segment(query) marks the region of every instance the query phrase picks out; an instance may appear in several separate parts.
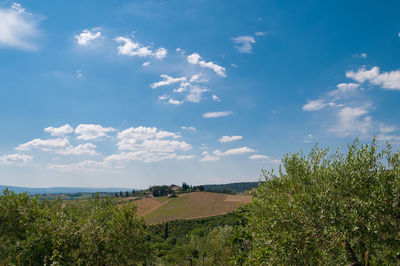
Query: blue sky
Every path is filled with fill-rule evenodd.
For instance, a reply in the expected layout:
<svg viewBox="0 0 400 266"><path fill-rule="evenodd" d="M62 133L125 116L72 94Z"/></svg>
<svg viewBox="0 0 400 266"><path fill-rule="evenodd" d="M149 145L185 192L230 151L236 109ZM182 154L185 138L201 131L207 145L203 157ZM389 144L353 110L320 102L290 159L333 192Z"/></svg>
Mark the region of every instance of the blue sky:
<svg viewBox="0 0 400 266"><path fill-rule="evenodd" d="M194 1L0 1L0 184L38 187L59 186L126 187L146 187L153 184L166 184L187 182L191 184L220 183L257 180L262 169L276 169L283 154L308 150L316 143L333 148L350 143L357 136L363 142L369 142L374 134L382 146L388 140L398 149L400 141L400 22L399 1Z"/></svg>

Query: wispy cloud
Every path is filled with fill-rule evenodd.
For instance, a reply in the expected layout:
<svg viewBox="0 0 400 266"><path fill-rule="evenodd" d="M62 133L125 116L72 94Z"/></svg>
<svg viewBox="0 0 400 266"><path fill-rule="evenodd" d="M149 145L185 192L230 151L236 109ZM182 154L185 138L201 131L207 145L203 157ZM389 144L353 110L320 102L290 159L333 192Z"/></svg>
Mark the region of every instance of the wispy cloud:
<svg viewBox="0 0 400 266"><path fill-rule="evenodd" d="M218 161L221 159L218 157L213 155L212 156L209 152L205 151L202 153L203 157L203 158L200 159L200 161L205 162L211 162Z"/></svg>
<svg viewBox="0 0 400 266"><path fill-rule="evenodd" d="M9 47L13 47L26 50L33 50L37 49L37 47L32 40L39 36L39 31L38 26L40 18L32 14L27 12L19 3L14 3L10 8L0 8L0 46Z"/></svg>
<svg viewBox="0 0 400 266"><path fill-rule="evenodd" d="M226 143L231 142L242 139L244 138L241 136L223 136L217 140L221 143Z"/></svg>
<svg viewBox="0 0 400 266"><path fill-rule="evenodd" d="M9 155L0 156L0 164L12 165L13 164L20 165L24 165L32 161L33 160L33 156L28 155L24 154L7 154Z"/></svg>
<svg viewBox="0 0 400 266"><path fill-rule="evenodd" d="M174 78L169 76L165 74L162 74L160 75L164 80L152 83L150 86L150 87L154 89L161 86L165 86L173 84L179 82L186 81L186 77Z"/></svg>
<svg viewBox="0 0 400 266"><path fill-rule="evenodd" d="M239 36L232 39L235 44L238 44L234 47L241 53L245 53L249 54L252 53L252 44L256 43L255 39L251 36Z"/></svg>
<svg viewBox="0 0 400 266"><path fill-rule="evenodd" d="M369 105L365 105L360 107L345 107L341 108L337 114L338 119L337 123L332 126L329 131L333 132L343 137L350 136L367 136L372 128L372 120L371 116L368 116L369 110L372 107Z"/></svg>
<svg viewBox="0 0 400 266"><path fill-rule="evenodd" d="M269 159L269 156L257 154L255 155L253 155L249 156L249 159L254 160L260 160Z"/></svg>
<svg viewBox="0 0 400 266"><path fill-rule="evenodd" d="M315 111L320 110L330 105L323 100L321 99L317 99L319 100L309 100L307 104L306 104L302 107L304 111Z"/></svg>
<svg viewBox="0 0 400 266"><path fill-rule="evenodd" d="M212 99L217 102L221 102L221 100L218 96L214 94L213 96L212 94Z"/></svg>
<svg viewBox="0 0 400 266"><path fill-rule="evenodd" d="M188 126L182 126L181 129L183 130L187 130L195 132L196 130L196 128L191 126L187 127Z"/></svg>
<svg viewBox="0 0 400 266"><path fill-rule="evenodd" d="M200 61L201 57L198 53L193 53L187 57L187 62L191 63L189 64L199 65L204 68L208 68L212 70L218 75L222 77L226 77L226 72L225 74L226 69L225 68L214 63L210 61L208 62L201 60Z"/></svg>
<svg viewBox="0 0 400 266"><path fill-rule="evenodd" d="M215 118L228 116L233 114L233 112L229 111L223 111L219 112L208 112L203 114L203 117L206 118Z"/></svg>

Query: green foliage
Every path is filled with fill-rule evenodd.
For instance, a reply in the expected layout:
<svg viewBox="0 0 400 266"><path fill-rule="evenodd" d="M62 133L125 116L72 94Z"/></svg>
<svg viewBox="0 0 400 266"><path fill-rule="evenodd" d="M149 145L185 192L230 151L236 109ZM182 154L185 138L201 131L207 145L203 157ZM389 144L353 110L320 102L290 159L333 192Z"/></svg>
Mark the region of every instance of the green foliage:
<svg viewBox="0 0 400 266"><path fill-rule="evenodd" d="M378 152L375 141L370 145L361 145L356 141L349 148L346 156L338 151L328 157L328 151L316 146L308 156L301 154L287 155L283 160L283 167L278 176L271 172L262 171L266 181L255 191L253 203L249 205L248 224L243 228L244 238L251 238L251 246L248 254L241 258L246 264L270 264L275 265L322 264L334 265L339 264L368 265L399 265L400 237L400 154L391 152L390 144L385 150Z"/></svg>
<svg viewBox="0 0 400 266"><path fill-rule="evenodd" d="M164 186L153 186L149 188L149 191L153 193L151 194L155 197L167 196L169 194L173 193L173 191L170 186L162 185Z"/></svg>
<svg viewBox="0 0 400 266"><path fill-rule="evenodd" d="M205 185L203 186L205 190L205 191L218 193L231 194L235 194L239 192L244 192L247 190L258 187L259 182L239 182L237 183L223 184L209 185Z"/></svg>
<svg viewBox="0 0 400 266"><path fill-rule="evenodd" d="M151 251L146 241L148 237L143 220L136 215L136 206L131 203L125 204L120 208L108 200L91 200L90 205L85 207L75 204L62 205L60 201L40 201L36 198L32 198L26 194L17 194L5 190L0 198L0 248L0 263L7 262L13 264L17 263L37 265L49 264L54 265L103 265L130 264L145 263L151 259Z"/></svg>
<svg viewBox="0 0 400 266"><path fill-rule="evenodd" d="M241 223L240 217L233 213L214 217L204 218L192 220L177 220L168 222L168 234L167 239L165 236L166 224L161 224L150 226L149 229L151 233L151 241L154 252L161 265L203 265L203 261L207 265L222 265L227 261L231 259L232 250L230 241L231 237L231 232L233 228Z"/></svg>

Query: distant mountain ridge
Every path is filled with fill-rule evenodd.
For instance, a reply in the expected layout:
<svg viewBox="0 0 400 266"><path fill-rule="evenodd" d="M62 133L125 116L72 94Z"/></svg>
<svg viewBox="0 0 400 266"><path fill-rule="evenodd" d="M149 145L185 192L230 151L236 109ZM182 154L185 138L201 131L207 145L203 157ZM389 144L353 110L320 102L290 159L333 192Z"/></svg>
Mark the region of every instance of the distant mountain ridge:
<svg viewBox="0 0 400 266"><path fill-rule="evenodd" d="M26 192L31 195L40 194L48 194L71 193L84 193L107 192L115 192L126 191L130 191L134 188L113 188L115 187L108 188L104 188L82 187L60 187L38 188L23 187L13 186L8 186L0 185L0 194L1 196L3 190L6 188L17 193L21 193ZM139 189L135 189L133 190L137 190Z"/></svg>

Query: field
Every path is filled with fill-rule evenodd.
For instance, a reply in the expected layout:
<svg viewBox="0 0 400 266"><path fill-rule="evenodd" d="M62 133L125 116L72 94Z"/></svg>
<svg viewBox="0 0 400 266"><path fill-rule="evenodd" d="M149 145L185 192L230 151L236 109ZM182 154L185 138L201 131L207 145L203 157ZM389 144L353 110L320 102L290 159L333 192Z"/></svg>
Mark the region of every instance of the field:
<svg viewBox="0 0 400 266"><path fill-rule="evenodd" d="M165 197L159 198L146 198L136 201L138 208L138 214L144 217L146 224L155 224L173 220L184 219L193 219L226 214L235 210L241 205L245 204L251 201L251 196L242 194L233 195L205 192L194 192L192 193L181 194L176 198L169 198Z"/></svg>

